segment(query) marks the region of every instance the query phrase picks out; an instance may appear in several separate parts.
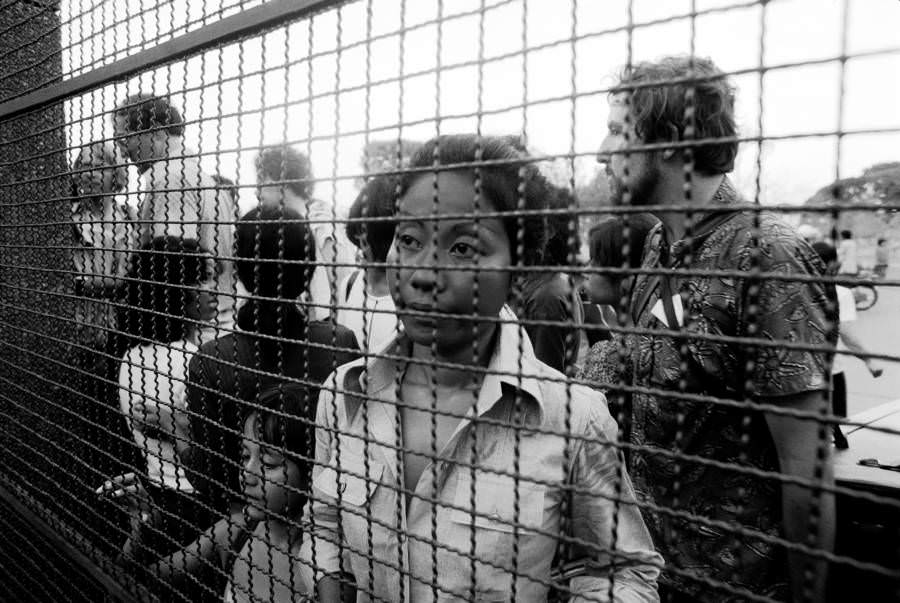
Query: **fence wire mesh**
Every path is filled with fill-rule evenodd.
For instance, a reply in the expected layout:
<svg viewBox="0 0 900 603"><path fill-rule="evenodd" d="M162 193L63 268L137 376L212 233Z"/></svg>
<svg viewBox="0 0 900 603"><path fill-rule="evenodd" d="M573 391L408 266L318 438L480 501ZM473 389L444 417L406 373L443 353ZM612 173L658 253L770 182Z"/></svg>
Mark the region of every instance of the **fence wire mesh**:
<svg viewBox="0 0 900 603"><path fill-rule="evenodd" d="M897 2L850 0L684 0L680 2L555 0L160 1L0 0L0 512L4 600L368 601L827 601L900 599L900 422L896 252L900 222L900 100Z"/></svg>

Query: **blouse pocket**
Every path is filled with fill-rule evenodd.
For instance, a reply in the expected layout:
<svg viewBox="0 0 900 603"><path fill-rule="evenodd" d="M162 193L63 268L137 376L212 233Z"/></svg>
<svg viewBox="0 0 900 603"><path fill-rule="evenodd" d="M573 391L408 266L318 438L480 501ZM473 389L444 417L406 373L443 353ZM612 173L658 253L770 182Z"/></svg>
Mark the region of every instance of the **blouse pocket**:
<svg viewBox="0 0 900 603"><path fill-rule="evenodd" d="M378 487L385 467L380 463L371 459L367 464L362 457L356 458L355 456L341 455L341 461L339 465L336 458L332 460L331 466L325 467L313 481L313 488L327 497L340 501L342 505L362 506L372 497ZM332 467L340 465L340 472Z"/></svg>
<svg viewBox="0 0 900 603"><path fill-rule="evenodd" d="M472 474L468 471L461 468L454 499L454 507L451 518L454 523L463 524L512 534L518 528L519 533L536 531L543 526L545 486L520 480L517 485L512 476L477 473L475 477L474 502L474 510L472 506Z"/></svg>

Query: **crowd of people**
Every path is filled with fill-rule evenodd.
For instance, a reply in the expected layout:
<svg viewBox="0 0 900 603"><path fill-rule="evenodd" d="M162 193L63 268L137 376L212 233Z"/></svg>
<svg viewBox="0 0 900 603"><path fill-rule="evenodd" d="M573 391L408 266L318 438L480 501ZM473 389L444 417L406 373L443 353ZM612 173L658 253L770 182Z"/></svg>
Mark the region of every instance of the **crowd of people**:
<svg viewBox="0 0 900 603"><path fill-rule="evenodd" d="M850 320L830 278L838 269L836 252L809 246L795 230L769 213L749 210L730 178L737 151L733 88L725 75L707 59L673 57L624 69L609 102L608 132L599 151L616 209L590 229L588 265L578 266L573 194L550 183L526 151L507 137L445 134L425 143L402 170L369 176L344 223L357 254L342 248L333 206L315 198L309 159L287 144L263 149L256 160L258 206L239 217L234 182L205 173L184 140L184 119L166 97L131 96L111 116L114 143L86 145L74 165L78 284L95 350L97 406L112 405L95 437L124 432L138 454L124 473L102 469L98 494L130 510L120 558L149 585L188 600L506 600L727 601L758 597L823 600L835 531L831 442L820 438L821 421L831 421L832 360L839 333L852 352L865 351L843 325ZM142 174L138 212L114 200L128 183L119 153Z"/></svg>

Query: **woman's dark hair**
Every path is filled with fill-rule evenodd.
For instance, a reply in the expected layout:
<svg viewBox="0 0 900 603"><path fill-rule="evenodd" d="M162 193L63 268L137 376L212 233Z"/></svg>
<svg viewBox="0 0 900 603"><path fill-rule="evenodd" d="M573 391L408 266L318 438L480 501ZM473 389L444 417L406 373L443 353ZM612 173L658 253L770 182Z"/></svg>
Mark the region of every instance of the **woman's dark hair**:
<svg viewBox="0 0 900 603"><path fill-rule="evenodd" d="M454 170L465 170L474 174L477 165L480 181L480 192L485 202L483 210L505 214L502 219L510 242L512 261L527 266L540 265L550 233L543 215L515 215L520 211L545 210L555 194L554 188L529 159L505 138L469 134L441 136L428 141L413 155L409 168L440 168L456 164L473 164L450 168ZM434 178L433 171L406 172L402 177L399 192L401 197L419 178ZM484 165L479 162L497 162Z"/></svg>
<svg viewBox="0 0 900 603"><path fill-rule="evenodd" d="M251 299L238 311L237 324L242 330L281 338L298 339L304 337L305 321L295 305L296 298L307 289L314 268L315 254L312 235L299 213L292 209L283 207L256 207L239 220L236 230L236 270L238 278L247 290L255 296L275 299L268 300ZM260 340L260 352L264 355L277 354L279 341Z"/></svg>
<svg viewBox="0 0 900 603"><path fill-rule="evenodd" d="M393 215L397 196L397 178L387 175L378 175L371 178L363 188L350 208L348 216L350 220L346 225L346 233L349 240L358 247L360 239L364 239L371 251L374 261L384 263L394 237L395 222L382 220L366 221L365 217L386 218Z"/></svg>
<svg viewBox="0 0 900 603"><path fill-rule="evenodd" d="M650 231L658 224L658 220L650 214L635 214L628 216L611 216L603 219L590 229L589 237L591 264L597 267L622 267L637 268L641 266L645 242ZM627 243L627 259L624 251ZM626 237L626 226L628 232Z"/></svg>
<svg viewBox="0 0 900 603"><path fill-rule="evenodd" d="M295 461L307 464L311 460L313 441L313 429L318 397L318 388L296 383L289 383L268 389L260 394L257 401L261 409L250 407L250 412L258 412L258 420L257 424L260 443L275 448L284 450L292 455Z"/></svg>
<svg viewBox="0 0 900 603"><path fill-rule="evenodd" d="M842 239L852 239L853 235L851 230L841 230L840 234Z"/></svg>
<svg viewBox="0 0 900 603"><path fill-rule="evenodd" d="M278 145L265 148L261 150L255 161L257 172L275 183L282 183L285 187L306 200L312 197L314 187L312 167L308 156L289 145Z"/></svg>
<svg viewBox="0 0 900 603"><path fill-rule="evenodd" d="M573 264L572 258L578 251L580 247L578 219L578 213L571 210L576 204L575 197L569 189L553 186L554 194L547 204L549 209L562 210L569 210L564 213L554 213L546 215L544 222L548 238L544 251L542 263L547 266L569 266Z"/></svg>
<svg viewBox="0 0 900 603"><path fill-rule="evenodd" d="M132 253L124 293L126 307L122 316L121 330L138 339L169 343L185 338L193 325L186 317L191 304L197 302L195 289L207 276L212 262L197 240L170 236L160 236L141 246L140 250Z"/></svg>
<svg viewBox="0 0 900 603"><path fill-rule="evenodd" d="M812 248L819 256L825 264L828 273L836 273L839 267L838 262L838 254L836 248L832 245L824 241L821 241L813 243Z"/></svg>
<svg viewBox="0 0 900 603"><path fill-rule="evenodd" d="M738 148L735 114L735 90L726 75L710 59L692 56L670 56L655 62L642 62L628 67L620 74L619 83L613 93L623 92L629 95L630 114L637 135L645 143L683 142L687 140L725 139L722 143L692 146L694 169L702 174L715 175L733 171Z"/></svg>

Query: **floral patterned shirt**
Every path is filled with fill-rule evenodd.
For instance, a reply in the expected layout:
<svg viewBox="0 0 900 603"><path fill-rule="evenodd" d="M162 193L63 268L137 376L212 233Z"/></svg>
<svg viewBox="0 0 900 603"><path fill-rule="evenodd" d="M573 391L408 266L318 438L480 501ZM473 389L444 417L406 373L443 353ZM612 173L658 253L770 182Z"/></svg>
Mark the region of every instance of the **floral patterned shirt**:
<svg viewBox="0 0 900 603"><path fill-rule="evenodd" d="M781 524L781 485L778 480L759 478L732 467L778 472L778 456L762 411L702 400L671 396L663 392L698 394L732 401L759 400L776 404L781 397L828 388L830 373L828 347L835 345L836 327L828 309L835 292L821 283L752 277L752 270L783 275L823 275L825 268L816 254L791 228L767 213L728 210L727 205L741 202L737 192L726 177L712 202L723 207L696 220L690 240L666 246L661 225L649 234L642 268L658 269L668 266L675 274L638 274L632 299L632 314L638 331L633 340L632 365L634 385L659 391L633 394L631 473L639 500L690 515L689 519L662 512L644 512L656 546L670 564L664 580L677 590L701 600L726 601L737 594L712 587L710 578L760 594L781 597L787 592L787 573L783 549L766 541L766 536L779 537ZM822 350L785 349L785 342L822 346ZM698 517L753 531L741 534L724 526L698 521ZM665 332L672 320L679 320L679 338ZM673 296L668 314L662 301L663 290ZM671 312L679 294L684 316ZM745 338L741 343L708 337ZM731 271L731 275L710 275L709 271Z"/></svg>

